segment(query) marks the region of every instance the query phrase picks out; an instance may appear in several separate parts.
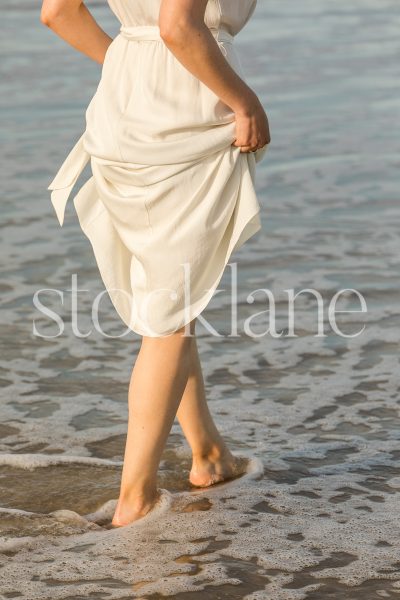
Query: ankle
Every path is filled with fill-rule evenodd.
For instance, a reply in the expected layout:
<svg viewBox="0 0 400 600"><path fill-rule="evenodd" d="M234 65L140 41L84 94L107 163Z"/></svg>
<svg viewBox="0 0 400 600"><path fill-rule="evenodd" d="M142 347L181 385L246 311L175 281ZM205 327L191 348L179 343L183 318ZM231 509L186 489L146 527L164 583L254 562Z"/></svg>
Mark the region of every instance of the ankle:
<svg viewBox="0 0 400 600"><path fill-rule="evenodd" d="M149 484L145 486L125 487L120 489L119 500L122 503L127 503L131 505L135 505L139 506L144 505L154 500L157 495L157 488L155 484Z"/></svg>
<svg viewBox="0 0 400 600"><path fill-rule="evenodd" d="M192 452L192 456L193 462L216 462L231 457L231 453L224 443L219 444L214 444L206 446L200 450Z"/></svg>

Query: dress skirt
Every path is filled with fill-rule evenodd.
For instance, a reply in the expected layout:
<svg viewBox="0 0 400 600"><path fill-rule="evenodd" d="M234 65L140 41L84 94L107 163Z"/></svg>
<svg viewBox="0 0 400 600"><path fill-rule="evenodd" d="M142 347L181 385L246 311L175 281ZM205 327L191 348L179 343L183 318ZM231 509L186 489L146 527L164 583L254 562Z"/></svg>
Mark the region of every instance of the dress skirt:
<svg viewBox="0 0 400 600"><path fill-rule="evenodd" d="M74 204L82 230L90 240L103 283L120 318L134 333L154 337L168 335L187 324L202 312L213 296L232 253L261 228L260 208L255 189L256 163L262 159L267 147L252 153L243 153L231 143L235 140L235 114L206 86L186 69L167 48L154 25L122 27L107 51L98 88L86 111L86 128L49 186L53 205L62 226L68 197L85 165L90 162L92 175L74 196ZM221 50L232 67L244 78L232 35L220 27L213 32Z"/></svg>

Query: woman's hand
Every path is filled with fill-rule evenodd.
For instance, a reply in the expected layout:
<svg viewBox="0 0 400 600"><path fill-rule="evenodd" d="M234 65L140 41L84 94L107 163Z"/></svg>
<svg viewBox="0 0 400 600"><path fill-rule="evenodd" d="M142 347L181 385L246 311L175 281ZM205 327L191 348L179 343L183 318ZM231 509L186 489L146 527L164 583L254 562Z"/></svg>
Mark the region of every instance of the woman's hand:
<svg viewBox="0 0 400 600"><path fill-rule="evenodd" d="M268 119L263 107L256 96L254 99L249 101L235 111L236 129L236 138L233 145L241 148L241 152L254 152L259 149L270 143L271 140Z"/></svg>
<svg viewBox="0 0 400 600"><path fill-rule="evenodd" d="M83 53L96 62L102 64L104 60L106 52L112 40L100 27L84 4L82 0L43 0L42 5L40 18L42 23L51 29L60 37L74 48Z"/></svg>

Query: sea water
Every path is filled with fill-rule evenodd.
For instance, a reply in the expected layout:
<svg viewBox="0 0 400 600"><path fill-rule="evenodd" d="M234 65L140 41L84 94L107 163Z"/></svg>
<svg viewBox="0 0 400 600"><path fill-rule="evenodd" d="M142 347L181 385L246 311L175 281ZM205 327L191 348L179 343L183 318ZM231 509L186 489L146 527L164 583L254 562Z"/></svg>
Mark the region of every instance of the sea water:
<svg viewBox="0 0 400 600"><path fill-rule="evenodd" d="M399 293L399 87L400 19L397 0L302 1L260 0L253 19L236 40L248 80L260 96L270 118L272 144L256 175L264 227L230 259L237 263L238 329L232 335L232 267L228 269L197 330L210 409L233 452L253 459L249 475L230 484L194 493L189 485L190 453L178 424L174 424L160 467L159 486L164 491L161 504L146 524L110 529L110 520L119 488L127 421L127 386L140 341L136 334L122 335L125 329L105 296L101 304L102 333L93 328L91 313L94 298L104 290L88 240L82 234L71 202L64 227L59 228L46 187L84 128L84 111L97 86L100 67L68 46L40 23L39 7L23 0L4 0L1 73L4 163L2 183L2 264L0 482L0 588L3 597L34 600L159 598L272 600L394 598L400 594ZM323 300L323 335L319 335L315 299L304 293L296 302L294 336L288 335L288 290L317 289ZM336 292L352 287L365 299L367 310L362 312L357 297L336 307L356 311L336 315L339 332L333 330L327 309ZM119 27L104 1L88 5L111 36ZM266 333L268 318L265 294L254 290L269 289L275 301L277 336ZM39 289L44 303L62 317L63 331L32 302ZM71 313L73 276L79 286L79 323L74 323ZM250 318L259 336L247 335L242 325Z"/></svg>

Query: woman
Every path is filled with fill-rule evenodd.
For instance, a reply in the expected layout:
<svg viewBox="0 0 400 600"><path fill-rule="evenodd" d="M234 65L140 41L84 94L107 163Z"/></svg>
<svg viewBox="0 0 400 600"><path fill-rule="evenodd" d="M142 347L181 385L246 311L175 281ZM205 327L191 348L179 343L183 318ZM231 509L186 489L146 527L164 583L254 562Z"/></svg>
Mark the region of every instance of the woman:
<svg viewBox="0 0 400 600"><path fill-rule="evenodd" d="M108 0L111 8L121 22L120 34L113 40L101 29L81 0L44 0L40 20L69 44L103 66L100 84L86 112L86 128L50 185L52 201L61 225L68 196L82 169L90 158L93 175L73 199L80 223L91 242L103 280L121 320L143 337L129 387L129 420L120 493L112 524L118 527L142 518L158 501L157 468L170 430L176 415L192 451L191 484L202 488L239 475L246 469L244 461L232 455L218 431L208 410L195 336L196 319L212 297L231 254L260 228L259 207L254 189L255 164L263 156L270 138L267 116L255 92L245 83L232 39L252 15L257 0Z"/></svg>

